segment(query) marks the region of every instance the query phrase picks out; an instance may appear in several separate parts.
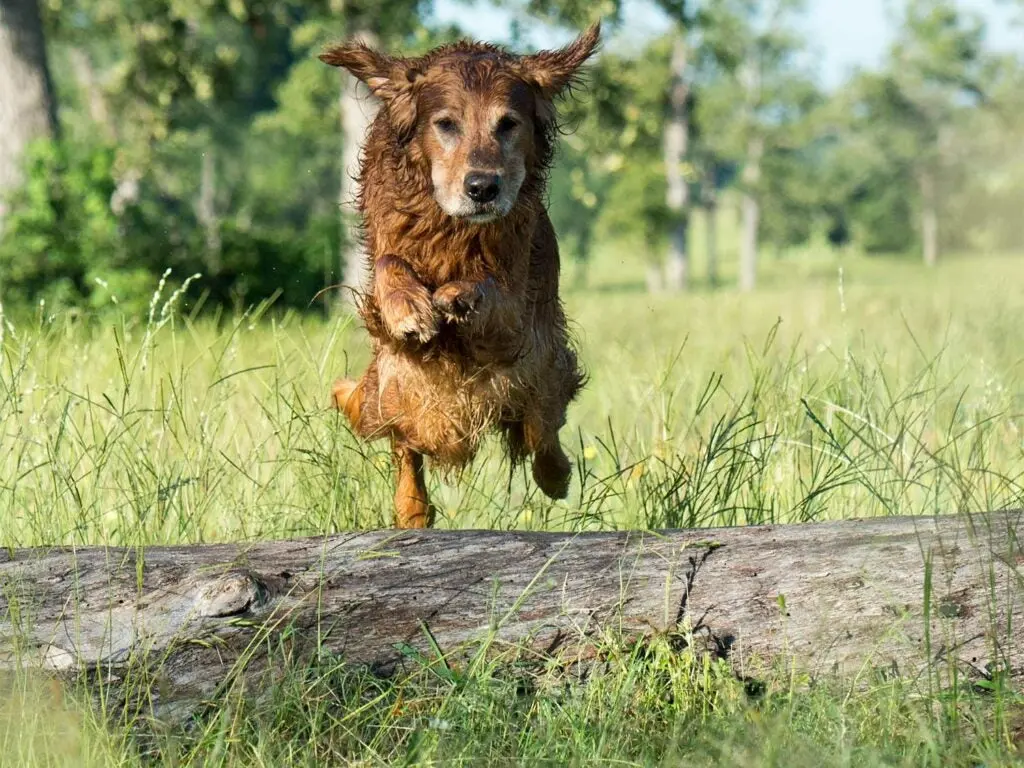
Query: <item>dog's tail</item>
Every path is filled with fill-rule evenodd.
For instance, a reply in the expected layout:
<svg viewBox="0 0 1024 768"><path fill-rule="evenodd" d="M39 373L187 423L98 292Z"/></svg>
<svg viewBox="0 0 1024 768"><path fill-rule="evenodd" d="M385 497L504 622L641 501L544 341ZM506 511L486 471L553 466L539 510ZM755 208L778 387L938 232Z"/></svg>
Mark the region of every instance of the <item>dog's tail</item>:
<svg viewBox="0 0 1024 768"><path fill-rule="evenodd" d="M358 432L364 396L361 382L345 379L341 379L335 382L332 394L335 407L346 415L354 430Z"/></svg>

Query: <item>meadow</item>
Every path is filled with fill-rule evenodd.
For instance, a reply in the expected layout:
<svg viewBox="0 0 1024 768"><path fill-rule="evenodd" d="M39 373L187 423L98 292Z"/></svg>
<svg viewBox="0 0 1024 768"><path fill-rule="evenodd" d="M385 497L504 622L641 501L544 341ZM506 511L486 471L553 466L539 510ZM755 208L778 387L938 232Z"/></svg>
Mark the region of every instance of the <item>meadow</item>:
<svg viewBox="0 0 1024 768"><path fill-rule="evenodd" d="M751 295L700 285L687 295L648 295L621 250L607 249L590 269L589 286L564 294L591 381L571 411L563 439L578 466L569 499L552 504L490 444L457 484L430 476L441 527L572 531L783 523L876 516L949 514L1024 506L1024 346L1024 259L1012 256L961 256L926 272L917 261L844 255L820 249L764 259L762 286ZM259 306L232 315L191 317L171 290L162 291L145 318L128 319L114 312L86 318L40 306L35 314L0 318L0 541L7 547L54 545L147 545L279 538L389 525L391 486L387 445L361 445L327 404L334 377L358 373L366 359L365 338L352 317L315 318ZM296 671L276 694L260 702L232 701L191 730L133 739L130 724L107 723L81 704L80 692L14 674L0 708L0 755L11 765L327 765L331 764L758 765L1012 765L1024 747L1024 697L999 683L980 688L895 680L809 680L785 670L753 692L712 662L657 642L642 651L615 653L586 686L547 678L524 688L495 665L442 675L431 669L386 682L337 665Z"/></svg>

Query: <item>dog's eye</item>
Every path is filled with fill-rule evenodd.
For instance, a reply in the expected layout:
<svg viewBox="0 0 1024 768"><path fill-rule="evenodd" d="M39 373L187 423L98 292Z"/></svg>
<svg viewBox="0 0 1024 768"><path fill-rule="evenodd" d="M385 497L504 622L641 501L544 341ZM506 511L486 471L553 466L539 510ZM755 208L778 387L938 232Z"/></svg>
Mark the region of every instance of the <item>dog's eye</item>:
<svg viewBox="0 0 1024 768"><path fill-rule="evenodd" d="M458 133L459 128L457 123L450 118L441 118L436 120L434 124L437 129L443 133L451 135Z"/></svg>
<svg viewBox="0 0 1024 768"><path fill-rule="evenodd" d="M508 133L518 127L519 123L514 117L506 115L499 119L496 128L497 133L502 134Z"/></svg>

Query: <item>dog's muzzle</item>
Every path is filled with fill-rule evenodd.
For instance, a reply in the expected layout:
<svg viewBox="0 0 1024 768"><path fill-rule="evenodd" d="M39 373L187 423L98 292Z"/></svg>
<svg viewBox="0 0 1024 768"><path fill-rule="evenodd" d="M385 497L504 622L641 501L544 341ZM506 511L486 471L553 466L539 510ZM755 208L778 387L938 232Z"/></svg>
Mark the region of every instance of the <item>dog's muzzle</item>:
<svg viewBox="0 0 1024 768"><path fill-rule="evenodd" d="M493 202L499 196L501 189L501 177L497 174L482 172L471 172L464 178L464 190L467 197L475 203L482 206Z"/></svg>

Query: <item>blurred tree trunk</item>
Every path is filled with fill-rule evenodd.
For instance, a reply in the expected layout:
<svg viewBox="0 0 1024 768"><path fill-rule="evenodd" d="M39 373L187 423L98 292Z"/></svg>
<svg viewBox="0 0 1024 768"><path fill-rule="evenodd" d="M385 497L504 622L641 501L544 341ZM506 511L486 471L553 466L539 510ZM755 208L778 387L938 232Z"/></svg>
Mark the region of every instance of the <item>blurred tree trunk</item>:
<svg viewBox="0 0 1024 768"><path fill-rule="evenodd" d="M930 267L936 265L938 260L938 221L935 176L931 168L925 168L919 174L919 185L921 197L921 231L923 254L925 264Z"/></svg>
<svg viewBox="0 0 1024 768"><path fill-rule="evenodd" d="M718 165L713 156L705 156L700 166L701 176L699 203L704 212L704 220L706 259L706 271L708 285L713 288L719 284L718 264L718 246L717 235L719 202L717 185L718 177Z"/></svg>
<svg viewBox="0 0 1024 768"><path fill-rule="evenodd" d="M202 156L199 196L195 207L197 219L203 227L205 237L207 269L212 276L221 272L221 245L220 222L216 209L216 189L217 177L215 144L211 141Z"/></svg>
<svg viewBox="0 0 1024 768"><path fill-rule="evenodd" d="M359 193L358 182L360 154L366 133L376 114L376 106L371 99L368 90L361 82L346 72L342 72L341 82L340 105L342 136L342 167L339 193L342 227L340 262L342 288L341 301L346 305L352 306L363 283L365 250L361 236L357 203ZM362 29L352 36L366 45L373 46L377 44L376 36L371 32Z"/></svg>
<svg viewBox="0 0 1024 768"><path fill-rule="evenodd" d="M579 235L578 244L578 257L576 261L576 268L574 274L574 287L577 289L585 289L589 283L589 269L591 258L591 253L593 238L593 226L588 224Z"/></svg>
<svg viewBox="0 0 1024 768"><path fill-rule="evenodd" d="M644 236L646 260L645 282L648 293L660 293L664 288L664 282L665 272L664 267L657 255L657 248L661 234L650 218L645 217L647 222L644 228Z"/></svg>
<svg viewBox="0 0 1024 768"><path fill-rule="evenodd" d="M669 249L665 266L665 286L668 290L679 291L687 289L689 275L688 231L689 217L689 187L685 172L689 138L689 123L688 106L689 88L687 80L688 50L685 28L680 28L674 41L671 62L671 76L669 90L669 115L664 134L664 158L667 188L666 200L671 222L669 237Z"/></svg>
<svg viewBox="0 0 1024 768"><path fill-rule="evenodd" d="M758 235L760 215L760 208L757 189L761 176L761 159L764 148L764 138L758 135L752 137L748 142L746 161L742 176L744 189L742 200L742 211L739 288L743 291L752 291L756 285L758 254Z"/></svg>
<svg viewBox="0 0 1024 768"><path fill-rule="evenodd" d="M739 278L740 291L751 291L756 287L758 254L758 240L760 216L760 208L758 196L761 177L761 164L765 142L759 126L757 110L762 98L762 73L759 46L754 44L749 51L740 75L746 95L745 114L747 137L745 162L741 178L743 191L741 207L741 232Z"/></svg>
<svg viewBox="0 0 1024 768"><path fill-rule="evenodd" d="M72 47L68 52L74 70L74 74L80 88L85 95L90 118L102 132L108 141L117 141L116 127L111 117L109 106L90 54L81 47Z"/></svg>
<svg viewBox="0 0 1024 768"><path fill-rule="evenodd" d="M707 194L704 202L705 214L707 273L708 282L711 287L715 287L719 284L717 241L717 222L718 204L717 193L713 190Z"/></svg>
<svg viewBox="0 0 1024 768"><path fill-rule="evenodd" d="M21 183L22 158L27 145L35 139L55 136L57 128L54 92L47 62L44 34L37 0L1 0L0 5L0 197ZM0 199L0 229L6 208Z"/></svg>
<svg viewBox="0 0 1024 768"><path fill-rule="evenodd" d="M645 282L648 293L660 293L663 289L663 278L661 265L654 261L649 261L645 274Z"/></svg>

